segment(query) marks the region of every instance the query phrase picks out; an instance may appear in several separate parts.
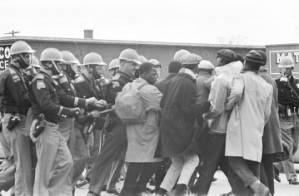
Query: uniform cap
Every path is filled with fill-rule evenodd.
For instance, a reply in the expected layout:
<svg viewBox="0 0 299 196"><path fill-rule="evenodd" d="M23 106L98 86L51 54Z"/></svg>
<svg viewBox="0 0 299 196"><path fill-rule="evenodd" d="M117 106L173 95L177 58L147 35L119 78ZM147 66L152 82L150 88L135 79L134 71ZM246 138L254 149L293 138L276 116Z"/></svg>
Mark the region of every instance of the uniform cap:
<svg viewBox="0 0 299 196"><path fill-rule="evenodd" d="M292 57L288 56L285 56L281 58L279 63L278 68L290 68L294 67L294 61Z"/></svg>
<svg viewBox="0 0 299 196"><path fill-rule="evenodd" d="M70 51L64 50L65 51L61 51L62 56L64 63L69 64L76 64L77 62L77 60L75 56Z"/></svg>
<svg viewBox="0 0 299 196"><path fill-rule="evenodd" d="M229 49L222 49L217 52L217 56L220 57L225 60L231 62L236 60L236 53L233 51Z"/></svg>
<svg viewBox="0 0 299 196"><path fill-rule="evenodd" d="M187 54L190 54L190 52L184 49L181 49L177 51L174 55L173 60L175 61L179 61L180 63L180 58L183 56Z"/></svg>
<svg viewBox="0 0 299 196"><path fill-rule="evenodd" d="M92 53L89 53L84 57L83 62L84 65L96 65L105 66L107 65L103 60L102 56L99 54L94 52L90 52Z"/></svg>
<svg viewBox="0 0 299 196"><path fill-rule="evenodd" d="M201 60L198 66L199 69L202 69L213 70L215 67L212 62L211 62L207 60Z"/></svg>
<svg viewBox="0 0 299 196"><path fill-rule="evenodd" d="M31 48L31 46L24 41L18 41L14 42L11 46L10 51L10 55L14 55L24 53L32 53L36 52Z"/></svg>
<svg viewBox="0 0 299 196"><path fill-rule="evenodd" d="M137 54L136 50L130 48L126 48L128 49L125 49L120 53L119 60L124 60L129 62L133 62L137 64L141 64L138 53Z"/></svg>
<svg viewBox="0 0 299 196"><path fill-rule="evenodd" d="M63 62L63 59L61 53L58 49L54 48L47 48L43 50L40 57L40 61L58 61Z"/></svg>
<svg viewBox="0 0 299 196"><path fill-rule="evenodd" d="M199 58L199 56L195 54L191 53L187 54L181 57L181 61L182 65L196 65L200 63L201 58Z"/></svg>
<svg viewBox="0 0 299 196"><path fill-rule="evenodd" d="M156 59L150 59L149 62L156 66L160 66L161 68L161 63Z"/></svg>
<svg viewBox="0 0 299 196"><path fill-rule="evenodd" d="M246 62L249 62L254 63L258 65L265 65L267 60L267 58L265 52L264 52L260 50L251 50L250 52L246 54L245 59Z"/></svg>
<svg viewBox="0 0 299 196"><path fill-rule="evenodd" d="M139 55L139 59L140 63L144 63L148 62L148 60L145 56L141 55Z"/></svg>

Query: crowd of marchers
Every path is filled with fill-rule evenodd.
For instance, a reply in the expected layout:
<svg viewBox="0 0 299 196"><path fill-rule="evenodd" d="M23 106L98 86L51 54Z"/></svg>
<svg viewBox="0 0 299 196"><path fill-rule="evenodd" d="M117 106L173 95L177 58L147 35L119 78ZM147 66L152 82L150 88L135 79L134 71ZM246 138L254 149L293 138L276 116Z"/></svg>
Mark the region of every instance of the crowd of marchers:
<svg viewBox="0 0 299 196"><path fill-rule="evenodd" d="M17 41L11 45L10 53L11 57L9 65L0 74L0 96L1 126L0 141L5 158L0 167L0 190L8 191L17 196L68 196L75 195L76 188L88 184L88 196L100 196L103 192L123 196L185 196L189 195L200 196L208 195L215 172L219 169L225 173L232 190L222 196L274 196L274 179L280 181L279 173L284 171L290 186L298 184L293 158L298 146L299 130L299 80L293 76L294 62L292 58L287 56L281 58L278 66L281 74L277 79L272 79L266 68L267 56L263 50L251 50L244 57L229 49L221 49L215 54L216 64L204 59L199 55L183 49L177 51L168 66L168 74L166 78L161 77L162 65L157 59L147 59L134 49L126 48L108 66L100 54L92 52L85 55L82 64L70 51L47 48L42 51L39 59L34 55L35 51L25 41ZM123 186L119 190L119 181L123 181Z"/></svg>

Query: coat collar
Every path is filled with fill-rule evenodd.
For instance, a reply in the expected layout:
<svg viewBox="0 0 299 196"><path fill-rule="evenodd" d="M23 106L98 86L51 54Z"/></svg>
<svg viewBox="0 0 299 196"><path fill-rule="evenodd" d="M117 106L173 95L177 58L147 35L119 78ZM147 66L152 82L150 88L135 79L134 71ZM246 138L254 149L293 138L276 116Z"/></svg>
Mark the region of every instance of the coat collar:
<svg viewBox="0 0 299 196"><path fill-rule="evenodd" d="M196 79L196 76L194 72L189 69L185 68L181 68L179 72L180 73L184 73L188 75L194 80Z"/></svg>

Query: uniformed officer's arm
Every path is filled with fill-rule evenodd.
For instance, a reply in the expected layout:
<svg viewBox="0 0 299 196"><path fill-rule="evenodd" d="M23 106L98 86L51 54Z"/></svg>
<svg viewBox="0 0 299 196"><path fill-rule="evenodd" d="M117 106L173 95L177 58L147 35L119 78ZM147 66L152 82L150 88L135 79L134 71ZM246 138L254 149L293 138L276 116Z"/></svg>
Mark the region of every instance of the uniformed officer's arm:
<svg viewBox="0 0 299 196"><path fill-rule="evenodd" d="M15 106L11 106L16 108L16 112L19 112L19 107L30 107L30 103L27 90L21 80L22 79L17 76L14 76L19 78L14 78L10 75L7 76L6 85L7 89L12 98L16 104Z"/></svg>
<svg viewBox="0 0 299 196"><path fill-rule="evenodd" d="M63 89L59 88L57 91L57 92L59 99L61 105L68 107L77 107L86 108L87 106L86 100L81 98L72 96L65 93Z"/></svg>
<svg viewBox="0 0 299 196"><path fill-rule="evenodd" d="M64 116L70 116L72 112L72 110L66 107L64 107L56 103L52 100L49 88L46 84L44 80L34 80L32 84L32 89L33 93L36 98L36 101L39 107L42 111L43 112L50 115Z"/></svg>
<svg viewBox="0 0 299 196"><path fill-rule="evenodd" d="M2 74L1 72L0 79L0 102L1 100L0 104L2 101L3 96L5 96L7 87L7 81L9 74L8 70L5 70ZM11 106L11 108L10 109L15 112L17 113L18 112L18 108L15 106Z"/></svg>

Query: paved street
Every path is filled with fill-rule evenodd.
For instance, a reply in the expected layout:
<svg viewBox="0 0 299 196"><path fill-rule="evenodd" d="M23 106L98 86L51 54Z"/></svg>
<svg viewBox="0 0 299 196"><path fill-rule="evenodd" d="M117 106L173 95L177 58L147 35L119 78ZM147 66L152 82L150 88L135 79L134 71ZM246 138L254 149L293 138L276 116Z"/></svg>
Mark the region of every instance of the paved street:
<svg viewBox="0 0 299 196"><path fill-rule="evenodd" d="M275 183L276 192L275 193L276 196L299 196L299 185L295 186L296 185L290 185L288 184L284 174L280 174L282 181L281 183ZM221 171L218 171L215 176L217 179L217 181L213 183L208 196L218 196L222 193L225 193L230 191L230 187L224 175ZM86 196L88 191L88 185L84 187L76 190L76 192L75 196ZM113 196L113 194L103 193L102 196ZM9 196L9 193L3 193L3 196ZM296 168L299 169L299 165L297 164Z"/></svg>

